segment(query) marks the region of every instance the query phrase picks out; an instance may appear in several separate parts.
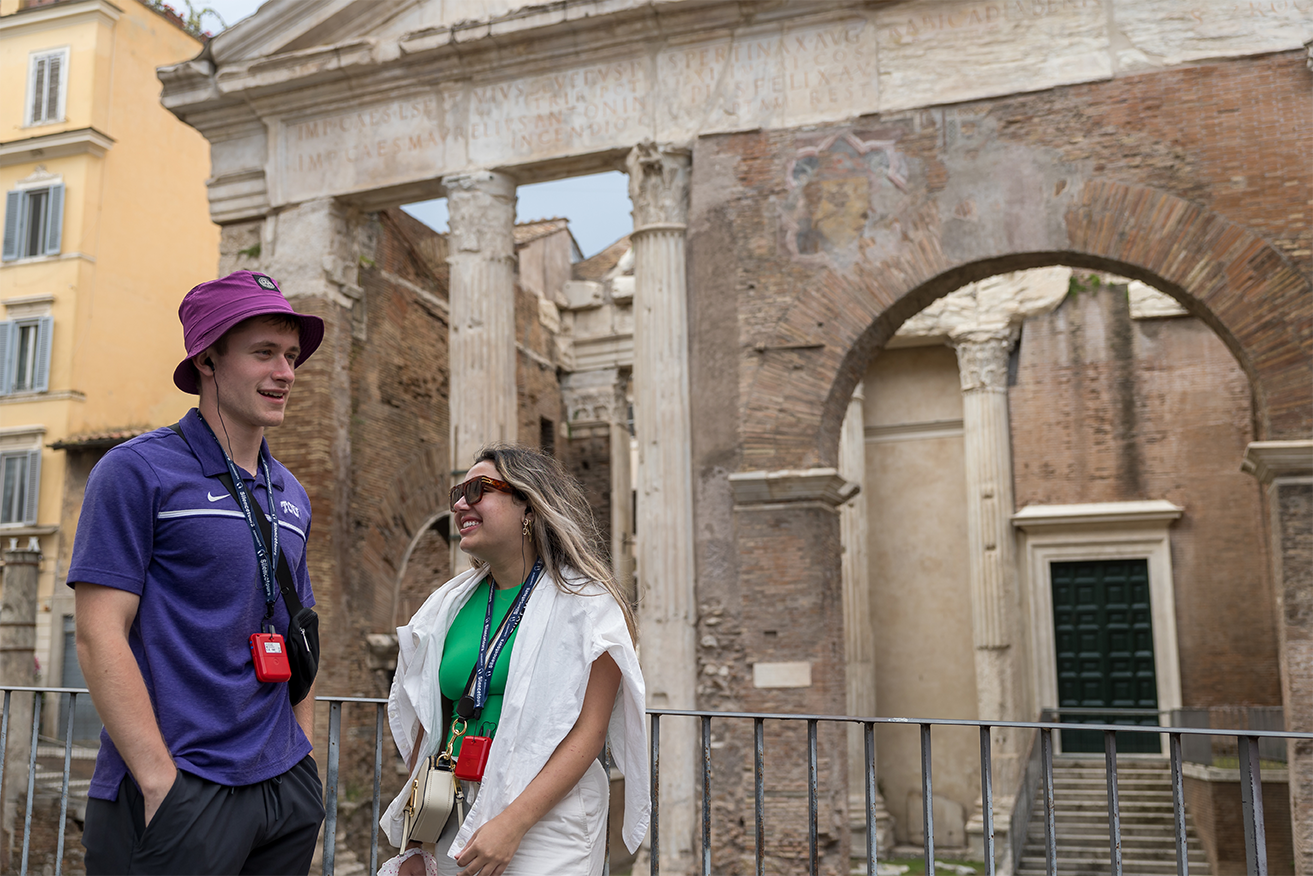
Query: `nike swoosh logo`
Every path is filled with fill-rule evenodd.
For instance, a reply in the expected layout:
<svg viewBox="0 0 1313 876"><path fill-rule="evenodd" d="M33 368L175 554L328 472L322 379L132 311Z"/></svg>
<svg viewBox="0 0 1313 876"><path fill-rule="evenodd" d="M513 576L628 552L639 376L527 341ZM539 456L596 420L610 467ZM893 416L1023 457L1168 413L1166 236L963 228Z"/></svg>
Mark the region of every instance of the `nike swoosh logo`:
<svg viewBox="0 0 1313 876"><path fill-rule="evenodd" d="M207 490L207 498L210 502L214 502L231 497L227 493L217 496L210 494Z"/></svg>

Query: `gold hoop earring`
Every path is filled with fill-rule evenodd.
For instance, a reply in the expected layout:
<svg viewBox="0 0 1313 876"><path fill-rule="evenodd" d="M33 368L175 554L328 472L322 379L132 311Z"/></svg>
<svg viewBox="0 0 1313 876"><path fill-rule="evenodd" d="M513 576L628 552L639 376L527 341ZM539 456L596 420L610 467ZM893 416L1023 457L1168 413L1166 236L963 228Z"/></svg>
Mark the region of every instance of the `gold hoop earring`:
<svg viewBox="0 0 1313 876"><path fill-rule="evenodd" d="M522 531L522 535L526 537L531 536L530 522L527 516L523 519Z"/></svg>

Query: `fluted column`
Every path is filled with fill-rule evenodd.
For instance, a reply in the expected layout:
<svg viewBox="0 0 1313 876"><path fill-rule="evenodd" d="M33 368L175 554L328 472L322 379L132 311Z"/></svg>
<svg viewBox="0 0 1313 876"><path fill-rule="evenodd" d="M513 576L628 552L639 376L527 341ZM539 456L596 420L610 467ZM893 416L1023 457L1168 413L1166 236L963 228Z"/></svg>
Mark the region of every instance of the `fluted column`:
<svg viewBox="0 0 1313 876"><path fill-rule="evenodd" d="M638 455L637 538L640 648L649 704L654 707L691 709L696 706L696 664L694 559L685 240L689 195L690 157L687 151L648 143L637 145L626 159L635 228L632 234L635 270L634 323L634 410ZM661 804L660 856L662 872L690 872L696 809L694 796L696 728L690 720L668 720L662 723L660 784Z"/></svg>
<svg viewBox="0 0 1313 876"><path fill-rule="evenodd" d="M453 470L462 472L471 465L475 452L487 442L517 440L516 341L514 301L514 251L515 181L506 175L485 170L443 177L448 197L449 220L450 372L450 421Z"/></svg>
<svg viewBox="0 0 1313 876"><path fill-rule="evenodd" d="M964 449L967 495L968 548L978 711L981 720L1023 720L1016 682L1014 617L1019 608L1016 592L1014 536L1010 520L1014 508L1007 384L1008 357L1017 337L1017 329L1004 325L994 327L976 327L954 332L950 340L957 353L963 404ZM1011 792L1019 776L1018 734L997 728L993 732L992 759L996 802ZM996 830L1007 828L996 821Z"/></svg>
<svg viewBox="0 0 1313 876"><path fill-rule="evenodd" d="M34 537L29 539L29 547L25 550L17 548L17 539L9 538L10 546L4 553L2 598L0 602L0 683L7 687L36 685L35 655L37 595L41 556ZM34 695L15 692L10 707L7 750L0 755L6 757L3 793L3 826L7 841L5 847L10 858L8 865L17 870L15 850L21 846L22 821L19 815L18 797L26 793L33 717Z"/></svg>
<svg viewBox="0 0 1313 876"><path fill-rule="evenodd" d="M853 393L841 430L839 452L839 474L845 481L858 485L857 498L840 506L841 570L847 691L846 712L856 716L877 716L877 694L875 668L875 632L872 613L868 541L868 520L865 491L866 460L863 407L864 387L860 381ZM848 726L848 812L853 834L852 854L859 857L866 841L865 792L865 745L863 727L854 724ZM874 799L880 853L887 856L892 844L892 822L878 788Z"/></svg>

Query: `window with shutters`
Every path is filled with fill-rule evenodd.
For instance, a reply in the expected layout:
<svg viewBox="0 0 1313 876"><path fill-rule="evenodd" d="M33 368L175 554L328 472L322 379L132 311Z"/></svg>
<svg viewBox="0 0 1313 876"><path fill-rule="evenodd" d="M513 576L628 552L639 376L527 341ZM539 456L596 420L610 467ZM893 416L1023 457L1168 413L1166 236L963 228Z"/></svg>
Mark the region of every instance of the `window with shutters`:
<svg viewBox="0 0 1313 876"><path fill-rule="evenodd" d="M38 448L0 451L0 526L27 526L36 525L37 517L41 452Z"/></svg>
<svg viewBox="0 0 1313 876"><path fill-rule="evenodd" d="M37 187L21 188L6 193L2 260L9 261L25 258L58 255L61 247L64 187L61 183Z"/></svg>
<svg viewBox="0 0 1313 876"><path fill-rule="evenodd" d="M50 315L30 318L0 321L0 396L21 393L44 392L48 390L53 319Z"/></svg>
<svg viewBox="0 0 1313 876"><path fill-rule="evenodd" d="M25 123L27 127L60 122L64 120L68 60L69 52L68 48L63 48L30 54Z"/></svg>

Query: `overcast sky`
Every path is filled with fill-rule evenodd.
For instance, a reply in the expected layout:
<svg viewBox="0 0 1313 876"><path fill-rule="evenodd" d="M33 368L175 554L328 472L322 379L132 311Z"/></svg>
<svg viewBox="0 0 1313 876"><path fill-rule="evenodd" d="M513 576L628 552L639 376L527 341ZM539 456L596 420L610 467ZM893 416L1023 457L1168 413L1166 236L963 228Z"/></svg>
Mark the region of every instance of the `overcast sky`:
<svg viewBox="0 0 1313 876"><path fill-rule="evenodd" d="M632 230L631 205L627 194L627 176L618 171L519 187L516 220L522 222L551 217L564 217L570 219L570 228L585 257L592 256ZM212 9L230 27L253 14L263 0L192 0L192 7L199 9ZM439 231L447 231L447 211L445 199L402 206L407 212ZM205 15L202 20L203 28L217 34L223 29L213 15ZM187 12L186 0L165 0L185 16Z"/></svg>

